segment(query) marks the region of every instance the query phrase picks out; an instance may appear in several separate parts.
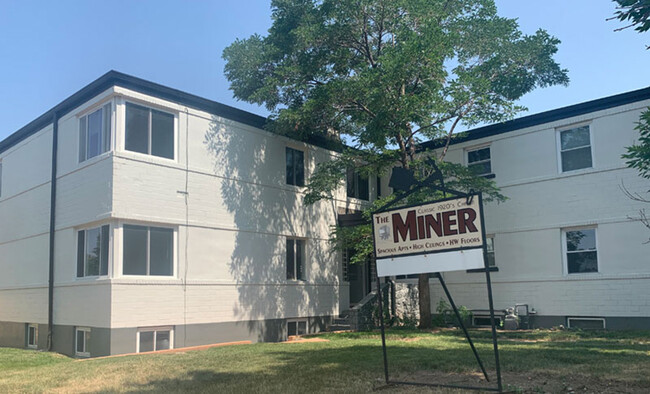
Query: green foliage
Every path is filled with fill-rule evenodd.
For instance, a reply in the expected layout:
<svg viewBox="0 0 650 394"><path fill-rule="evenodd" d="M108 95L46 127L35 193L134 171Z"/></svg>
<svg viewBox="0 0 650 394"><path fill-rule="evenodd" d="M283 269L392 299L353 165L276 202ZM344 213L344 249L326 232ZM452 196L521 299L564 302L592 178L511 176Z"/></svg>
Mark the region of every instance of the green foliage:
<svg viewBox="0 0 650 394"><path fill-rule="evenodd" d="M623 158L627 160L627 165L638 170L641 176L647 179L650 179L650 109L643 112L635 129L639 131L640 136L638 142L632 146L627 148L627 153L622 155Z"/></svg>
<svg viewBox="0 0 650 394"><path fill-rule="evenodd" d="M455 326L459 326L458 319L453 312L451 305L441 298L440 298L438 303L436 307L436 311L437 315L435 320L434 318L434 324L437 326L444 326L449 323ZM472 317L472 311L465 306L462 305L457 307L460 316L463 322L466 326L470 322ZM445 318L448 316L451 317L451 322L447 322Z"/></svg>
<svg viewBox="0 0 650 394"><path fill-rule="evenodd" d="M650 30L650 0L614 0L618 5L617 10L614 15L615 18L623 22L629 22L632 24L616 30L626 29L624 28L632 27L639 32L645 32Z"/></svg>

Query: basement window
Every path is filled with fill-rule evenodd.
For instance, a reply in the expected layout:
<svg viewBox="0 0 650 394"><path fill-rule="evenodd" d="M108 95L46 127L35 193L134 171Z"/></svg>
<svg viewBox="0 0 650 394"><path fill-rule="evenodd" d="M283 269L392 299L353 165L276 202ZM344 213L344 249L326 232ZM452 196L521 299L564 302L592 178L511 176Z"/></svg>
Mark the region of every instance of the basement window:
<svg viewBox="0 0 650 394"><path fill-rule="evenodd" d="M101 108L79 119L79 161L80 163L110 150L111 140L111 126L112 104L108 103Z"/></svg>
<svg viewBox="0 0 650 394"><path fill-rule="evenodd" d="M28 324L27 327L27 347L32 349L36 349L37 348L38 338L38 326L35 324Z"/></svg>
<svg viewBox="0 0 650 394"><path fill-rule="evenodd" d="M175 151L174 136L174 115L168 113L137 105L130 103L126 103L126 117L125 148L126 150L165 158L173 160Z"/></svg>
<svg viewBox="0 0 650 394"><path fill-rule="evenodd" d="M109 245L109 224L104 226L78 231L77 254L77 278L103 276L108 275Z"/></svg>
<svg viewBox="0 0 650 394"><path fill-rule="evenodd" d="M291 320L287 321L287 336L306 335L307 333L307 321L305 320Z"/></svg>
<svg viewBox="0 0 650 394"><path fill-rule="evenodd" d="M567 328L576 328L586 330L599 330L606 329L606 320L603 318L597 318L575 317L567 317Z"/></svg>
<svg viewBox="0 0 650 394"><path fill-rule="evenodd" d="M173 331L171 327L158 327L154 328L142 328L137 331L137 353L172 349Z"/></svg>
<svg viewBox="0 0 650 394"><path fill-rule="evenodd" d="M77 327L75 331L75 355L82 357L90 357L90 351L89 346L91 331L91 329L87 327Z"/></svg>
<svg viewBox="0 0 650 394"><path fill-rule="evenodd" d="M173 276L174 230L169 228L154 227L130 225L124 225L123 230L123 275L130 275L161 276Z"/></svg>

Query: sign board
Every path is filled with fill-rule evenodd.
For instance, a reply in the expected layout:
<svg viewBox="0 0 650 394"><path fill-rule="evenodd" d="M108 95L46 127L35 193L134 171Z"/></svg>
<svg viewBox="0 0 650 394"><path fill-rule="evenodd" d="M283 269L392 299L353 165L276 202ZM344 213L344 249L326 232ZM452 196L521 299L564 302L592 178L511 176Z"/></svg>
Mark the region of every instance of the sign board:
<svg viewBox="0 0 650 394"><path fill-rule="evenodd" d="M469 205L466 197L448 199L376 213L372 218L373 232L378 276L401 275L484 268L483 250L484 240L480 198L473 198Z"/></svg>

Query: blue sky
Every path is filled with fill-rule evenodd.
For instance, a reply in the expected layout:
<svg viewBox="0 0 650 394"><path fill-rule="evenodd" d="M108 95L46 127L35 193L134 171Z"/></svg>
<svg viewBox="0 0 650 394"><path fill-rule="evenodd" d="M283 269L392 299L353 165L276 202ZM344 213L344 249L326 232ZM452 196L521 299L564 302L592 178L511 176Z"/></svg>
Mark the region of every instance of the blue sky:
<svg viewBox="0 0 650 394"><path fill-rule="evenodd" d="M109 70L116 70L263 115L268 114L264 109L235 100L223 75L222 50L237 38L245 38L255 33L264 34L270 26L270 0L219 1L132 1L122 0L100 1L54 1L0 0L0 116L0 141ZM631 30L615 33L614 29L622 25L617 21L605 21L614 13L614 3L608 0L546 0L542 1L496 0L500 15L518 19L523 33L532 33L541 27L562 40L556 59L569 70L571 81L569 86L537 90L523 97L520 103L534 113L649 86L650 51L645 50L645 44L650 42L650 33L639 34Z"/></svg>

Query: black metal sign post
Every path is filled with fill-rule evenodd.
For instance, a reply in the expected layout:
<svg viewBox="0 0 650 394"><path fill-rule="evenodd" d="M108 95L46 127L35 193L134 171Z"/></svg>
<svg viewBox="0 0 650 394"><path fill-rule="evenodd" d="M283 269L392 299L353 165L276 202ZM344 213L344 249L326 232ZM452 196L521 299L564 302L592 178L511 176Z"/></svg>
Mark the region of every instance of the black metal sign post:
<svg viewBox="0 0 650 394"><path fill-rule="evenodd" d="M497 387L486 387L414 382L400 381L390 380L389 374L388 361L385 332L385 326L383 314L383 298L380 279L378 273L376 278L377 282L378 299L380 314L381 335L384 367L385 381L387 385L394 384L437 387L454 388L502 392L502 382L497 340L496 323L494 314L493 299L490 273L487 256L487 249L484 216L482 208L483 205L482 194L478 193L480 212L482 239L483 260L486 277L491 324L492 338L495 360L497 380ZM440 273L435 273L458 320L460 326L486 379L489 383L489 377L471 338L463 322L457 307ZM460 197L466 197L469 202L475 196L472 194L467 194L447 189L442 185L440 189ZM407 193L388 205L392 205L412 193ZM382 211L388 210L385 206Z"/></svg>

